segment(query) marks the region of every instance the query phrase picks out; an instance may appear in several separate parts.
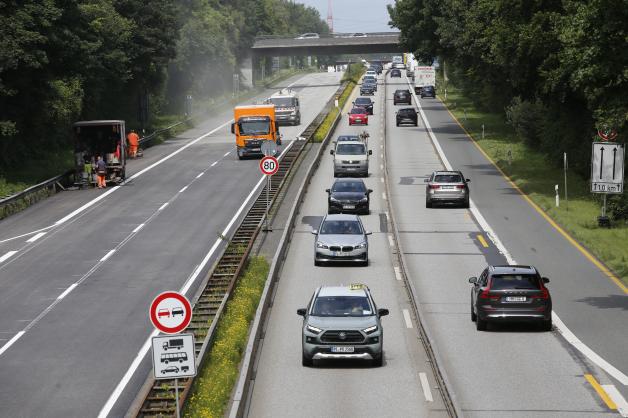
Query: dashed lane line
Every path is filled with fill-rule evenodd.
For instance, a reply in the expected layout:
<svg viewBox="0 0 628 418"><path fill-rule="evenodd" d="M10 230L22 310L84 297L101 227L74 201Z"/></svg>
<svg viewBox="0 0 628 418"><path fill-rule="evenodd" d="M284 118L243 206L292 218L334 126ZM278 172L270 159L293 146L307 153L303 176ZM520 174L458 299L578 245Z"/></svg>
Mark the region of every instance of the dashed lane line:
<svg viewBox="0 0 628 418"><path fill-rule="evenodd" d="M28 243L32 243L36 241L42 237L47 233L45 232L41 232L39 233L38 233L29 239L25 241Z"/></svg>
<svg viewBox="0 0 628 418"><path fill-rule="evenodd" d="M19 251L12 250L10 251L9 251L2 256L0 258L0 263L5 261L7 260L18 252Z"/></svg>
<svg viewBox="0 0 628 418"><path fill-rule="evenodd" d="M433 402L433 398L426 373L420 371L419 376L419 377L425 398L427 402Z"/></svg>
<svg viewBox="0 0 628 418"><path fill-rule="evenodd" d="M408 329L412 329L413 327L411 317L408 309L404 309L402 310L404 319L406 326Z"/></svg>

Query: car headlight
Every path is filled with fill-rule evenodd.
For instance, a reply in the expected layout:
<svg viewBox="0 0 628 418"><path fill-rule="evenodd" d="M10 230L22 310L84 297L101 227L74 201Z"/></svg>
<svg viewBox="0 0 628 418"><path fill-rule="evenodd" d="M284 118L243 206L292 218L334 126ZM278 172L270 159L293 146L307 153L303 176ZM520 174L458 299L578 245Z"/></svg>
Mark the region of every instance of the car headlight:
<svg viewBox="0 0 628 418"><path fill-rule="evenodd" d="M322 332L322 329L309 325L307 325L306 328L309 332L316 334L320 334L318 333Z"/></svg>
<svg viewBox="0 0 628 418"><path fill-rule="evenodd" d="M359 201L363 202L366 202L368 199L366 196L364 197Z"/></svg>
<svg viewBox="0 0 628 418"><path fill-rule="evenodd" d="M367 246L367 242L363 242L359 244L354 247L354 249L359 249L366 248Z"/></svg>
<svg viewBox="0 0 628 418"><path fill-rule="evenodd" d="M369 335L377 331L378 330L378 326L376 325L369 327L363 330L364 333L368 335Z"/></svg>
<svg viewBox="0 0 628 418"><path fill-rule="evenodd" d="M330 196L330 200L334 202L339 202L339 200L332 196Z"/></svg>
<svg viewBox="0 0 628 418"><path fill-rule="evenodd" d="M326 249L330 248L329 247L323 243L319 242L317 242L316 245L317 248Z"/></svg>

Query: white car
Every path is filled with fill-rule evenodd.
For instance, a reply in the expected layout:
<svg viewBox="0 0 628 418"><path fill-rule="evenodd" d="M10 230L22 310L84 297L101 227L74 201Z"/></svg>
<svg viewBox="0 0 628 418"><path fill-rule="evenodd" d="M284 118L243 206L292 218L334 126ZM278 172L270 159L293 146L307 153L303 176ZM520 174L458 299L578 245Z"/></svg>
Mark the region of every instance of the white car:
<svg viewBox="0 0 628 418"><path fill-rule="evenodd" d="M377 77L377 72L374 70L370 70L370 69L366 71L365 75L368 76L372 76Z"/></svg>
<svg viewBox="0 0 628 418"><path fill-rule="evenodd" d="M320 38L320 37L318 33L305 33L295 38L296 39L315 39Z"/></svg>

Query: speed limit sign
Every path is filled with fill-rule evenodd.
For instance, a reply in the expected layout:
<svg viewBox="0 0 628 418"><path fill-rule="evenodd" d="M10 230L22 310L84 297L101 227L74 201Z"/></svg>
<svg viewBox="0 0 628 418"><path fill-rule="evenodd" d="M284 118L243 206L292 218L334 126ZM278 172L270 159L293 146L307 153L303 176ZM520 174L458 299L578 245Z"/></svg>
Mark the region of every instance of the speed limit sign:
<svg viewBox="0 0 628 418"><path fill-rule="evenodd" d="M269 176L273 175L278 171L279 165L277 158L270 156L266 156L261 159L260 164L260 169L263 174Z"/></svg>

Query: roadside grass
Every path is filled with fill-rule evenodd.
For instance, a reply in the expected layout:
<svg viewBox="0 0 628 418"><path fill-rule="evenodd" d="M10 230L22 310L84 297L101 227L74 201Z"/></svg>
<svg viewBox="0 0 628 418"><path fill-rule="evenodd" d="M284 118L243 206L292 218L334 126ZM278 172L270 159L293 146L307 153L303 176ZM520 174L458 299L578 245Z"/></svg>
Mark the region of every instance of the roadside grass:
<svg viewBox="0 0 628 418"><path fill-rule="evenodd" d="M262 257L252 257L235 287L234 293L218 323L215 339L207 358L199 371L184 410L184 417L194 417L211 418L223 416L239 373L239 366L247 343L250 323L254 316L269 272L269 263Z"/></svg>
<svg viewBox="0 0 628 418"><path fill-rule="evenodd" d="M597 218L601 210L601 204L589 191L588 179L584 179L577 174L568 172L568 203L564 199L564 176L561 161L550 161L545 154L532 149L519 140L504 115L480 111L472 103L450 84L447 89L447 101L439 90L439 97L481 147L510 178L521 189L543 210L572 236L615 272L624 284L628 284L628 222L615 222L610 229L597 227ZM555 207L555 184L559 184L560 199L560 208ZM482 140L482 127L483 123L485 128L485 136Z"/></svg>

